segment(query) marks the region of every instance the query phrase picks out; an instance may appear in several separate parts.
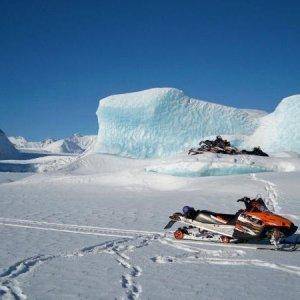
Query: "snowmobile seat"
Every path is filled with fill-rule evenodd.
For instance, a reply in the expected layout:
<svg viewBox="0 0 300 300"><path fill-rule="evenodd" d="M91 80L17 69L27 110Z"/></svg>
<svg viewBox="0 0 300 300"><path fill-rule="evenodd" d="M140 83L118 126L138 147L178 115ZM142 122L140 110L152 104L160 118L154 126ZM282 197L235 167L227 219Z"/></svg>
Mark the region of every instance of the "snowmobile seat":
<svg viewBox="0 0 300 300"><path fill-rule="evenodd" d="M229 224L233 224L236 218L237 214L228 214L218 213L206 210L201 210L195 219L202 222L216 223Z"/></svg>

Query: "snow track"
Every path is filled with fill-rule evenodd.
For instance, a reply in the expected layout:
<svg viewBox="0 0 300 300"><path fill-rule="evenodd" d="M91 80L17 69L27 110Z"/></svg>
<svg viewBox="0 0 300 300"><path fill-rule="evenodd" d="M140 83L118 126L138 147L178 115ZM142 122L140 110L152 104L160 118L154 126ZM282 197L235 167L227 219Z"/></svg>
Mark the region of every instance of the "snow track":
<svg viewBox="0 0 300 300"><path fill-rule="evenodd" d="M145 237L127 238L106 242L99 245L92 246L84 248L71 254L67 255L67 257L72 257L76 256L81 257L90 254L95 254L106 253L114 256L117 263L121 266L124 271L121 276L120 282L121 286L125 293L125 297L130 300L138 299L142 292L142 288L140 284L138 284L137 279L141 276L142 272L142 268L138 265L134 265L131 260L129 254L140 248L146 247L152 242L158 238L155 236L143 236Z"/></svg>
<svg viewBox="0 0 300 300"><path fill-rule="evenodd" d="M242 258L247 254L244 250L231 248L236 245L231 245L219 244L225 247L228 246L228 248L224 250L212 250L204 248L196 247L197 243L192 243L196 246L189 246L185 241L179 242L169 239L161 239L160 241L162 243L186 252L186 253L173 256L161 256L161 255L150 258L155 263L161 264L172 263L190 263L194 264L196 263L203 264L222 265L243 266L268 268L298 276L300 276L300 267L282 264L277 264L275 263L257 259L248 259ZM251 246L245 246L244 249L251 249ZM205 244L203 242L203 247Z"/></svg>
<svg viewBox="0 0 300 300"><path fill-rule="evenodd" d="M196 253L191 255L186 255L186 254L174 256L156 256L151 259L156 263L162 264L169 263L192 263L220 265L244 266L251 266L267 268L273 269L281 271L295 275L300 276L300 267L293 266L273 263L261 260L255 259L241 259L237 258L231 259L233 258L206 257L202 255L198 255L201 253Z"/></svg>
<svg viewBox="0 0 300 300"><path fill-rule="evenodd" d="M134 300L140 298L143 290L141 284L139 284L139 278L143 273L142 268L130 257L134 252L147 246L153 243L158 243L165 247L171 247L181 251L177 254L172 256L164 255L156 255L149 258L150 262L157 264L177 263L180 264L200 264L221 265L242 266L266 268L288 273L295 276L300 276L300 267L276 263L258 259L246 258L248 254L247 250L254 250L256 246L246 245L227 245L207 242L175 241L162 233L158 232L120 229L55 223L27 220L23 220L7 218L0 218L0 225L12 227L54 231L81 234L89 234L99 236L107 236L118 237L118 239L110 240L94 245L75 250L68 253L63 253L55 255L49 254L43 254L23 259L16 263L10 266L0 274L0 298L22 300L27 299L27 297L21 289L19 281L24 275L29 274L34 271L37 267L56 259L60 258L64 259L84 257L90 255L111 255L120 268L120 291L122 299Z"/></svg>
<svg viewBox="0 0 300 300"><path fill-rule="evenodd" d="M9 299L23 300L28 298L21 289L17 280L19 276L30 272L36 267L47 261L58 258L63 258L82 257L88 255L106 253L114 256L116 261L125 271L121 276L120 282L121 286L125 293L127 299L131 300L138 299L142 291L142 287L137 282L138 277L142 275L142 267L132 264L131 260L128 254L137 249L147 246L160 237L161 233L155 232L132 230L127 230L111 228L106 228L68 224L53 223L36 221L5 218L0 218L0 225L4 226L53 231L101 236L121 237L121 239L109 241L97 245L85 247L68 254L52 255L39 255L25 259L11 266L0 274L0 296Z"/></svg>
<svg viewBox="0 0 300 300"><path fill-rule="evenodd" d="M51 259L55 258L55 256L50 256L38 255L36 256L27 258L16 263L0 274L0 297L11 299L27 299L27 296L23 292L19 286L17 279L20 276L29 272L34 268L39 265Z"/></svg>
<svg viewBox="0 0 300 300"><path fill-rule="evenodd" d="M265 189L267 193L267 199L266 204L270 211L277 213L281 210L281 208L278 203L278 193L276 189L276 185L270 181L262 179L263 178L258 178L256 174L253 173L249 176L251 176L251 179L262 182L265 186Z"/></svg>
<svg viewBox="0 0 300 300"><path fill-rule="evenodd" d="M125 293L125 297L130 300L138 299L142 291L142 287L138 284L137 279L142 275L142 269L140 266L132 264L131 260L128 254L135 251L135 250L149 245L153 241L157 238L152 236L150 237L122 238L122 239L108 241L103 243L79 249L67 254L49 255L39 255L21 260L9 267L0 274L0 298L22 300L27 299L27 296L23 292L17 280L19 276L25 275L33 271L38 266L53 259L62 258L66 259L71 258L78 257L78 258L90 255L108 254L114 256L115 260L122 268L125 272L121 274L120 284Z"/></svg>
<svg viewBox="0 0 300 300"><path fill-rule="evenodd" d="M47 222L28 220L17 219L5 218L0 218L0 225L4 226L28 228L41 230L52 231L58 231L62 232L92 235L101 236L108 236L133 238L137 235L149 235L151 236L157 234L159 235L163 233L150 231L132 230L120 229L100 227L88 226L68 224Z"/></svg>

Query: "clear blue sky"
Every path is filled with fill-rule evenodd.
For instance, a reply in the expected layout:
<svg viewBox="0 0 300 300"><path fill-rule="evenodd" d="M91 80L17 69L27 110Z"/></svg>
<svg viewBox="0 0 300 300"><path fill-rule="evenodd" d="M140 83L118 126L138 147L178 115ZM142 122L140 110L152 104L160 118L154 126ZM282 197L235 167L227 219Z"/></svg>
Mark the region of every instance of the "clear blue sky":
<svg viewBox="0 0 300 300"><path fill-rule="evenodd" d="M280 1L222 0L168 1L144 0L74 1L52 0L26 1L0 0L0 127L10 135L21 135L36 140L48 137L63 137L73 133L96 134L98 126L95 112L100 98L113 94L161 86L169 86L181 89L189 96L243 108L257 108L272 111L282 97L300 92L300 1Z"/></svg>

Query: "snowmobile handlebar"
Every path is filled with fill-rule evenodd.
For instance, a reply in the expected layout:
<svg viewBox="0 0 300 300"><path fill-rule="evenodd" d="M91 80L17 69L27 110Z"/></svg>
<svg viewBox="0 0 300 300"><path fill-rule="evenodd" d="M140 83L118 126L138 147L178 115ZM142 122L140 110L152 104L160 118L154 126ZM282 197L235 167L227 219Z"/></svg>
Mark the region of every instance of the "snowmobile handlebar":
<svg viewBox="0 0 300 300"><path fill-rule="evenodd" d="M237 202L241 202L248 203L252 200L251 199L247 197L244 197L239 199L238 198Z"/></svg>

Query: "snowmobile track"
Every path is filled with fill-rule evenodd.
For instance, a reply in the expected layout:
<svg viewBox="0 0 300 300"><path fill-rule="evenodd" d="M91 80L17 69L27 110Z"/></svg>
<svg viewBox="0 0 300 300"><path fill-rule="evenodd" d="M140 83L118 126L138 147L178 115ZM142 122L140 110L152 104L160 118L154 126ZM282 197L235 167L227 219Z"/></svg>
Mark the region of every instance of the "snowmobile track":
<svg viewBox="0 0 300 300"><path fill-rule="evenodd" d="M194 244L195 246L189 246L189 243L183 243L186 241L176 241L166 238L168 239L162 239L159 241L163 244L185 251L186 253L173 256L161 256L161 255L152 257L151 260L155 263L159 264L176 263L181 264L186 263L190 263L194 264L197 263L201 264L222 265L242 266L257 267L271 269L287 273L294 275L300 276L300 267L296 266L275 263L263 260L257 259L249 259L243 258L247 253L241 249L231 249L229 244L218 244L228 248L216 250L214 249L211 250L206 248L195 247L197 245L207 245L207 241L200 244L196 242L188 241ZM256 250L258 248L249 248L245 245L245 250L251 249ZM211 245L218 246L216 243L211 243Z"/></svg>
<svg viewBox="0 0 300 300"><path fill-rule="evenodd" d="M18 227L50 231L57 231L62 232L92 235L101 236L107 236L120 237L133 238L138 235L149 236L156 235L160 235L163 233L148 231L134 230L118 229L114 228L98 227L81 225L67 224L46 222L30 220L15 219L7 218L0 218L0 226Z"/></svg>
<svg viewBox="0 0 300 300"><path fill-rule="evenodd" d="M0 218L0 226L16 227L41 230L62 232L75 234L79 234L101 236L121 237L122 238L133 239L137 237L147 237L151 238L155 237L168 240L178 244L185 244L204 245L218 247L223 247L239 249L256 250L263 245L259 244L224 244L219 242L213 241L191 240L173 240L172 233L149 231L123 229L100 227L80 225L68 224L45 222L40 221L28 220L5 218ZM265 248L271 248L273 245L265 245Z"/></svg>
<svg viewBox="0 0 300 300"><path fill-rule="evenodd" d="M193 254L184 254L173 256L157 256L152 258L152 261L159 264L174 263L178 263L180 264L185 263L189 263L196 264L194 263L204 264L221 265L244 266L260 267L265 268L272 269L298 276L300 276L300 267L292 266L288 265L278 264L262 260L256 259L248 259L225 257L227 258L217 257L211 257L200 255L197 252Z"/></svg>

